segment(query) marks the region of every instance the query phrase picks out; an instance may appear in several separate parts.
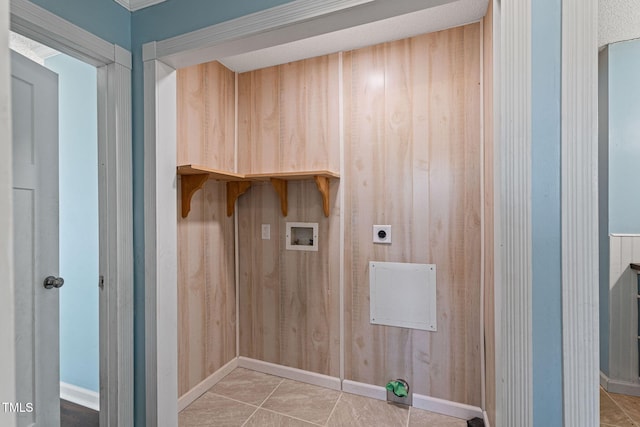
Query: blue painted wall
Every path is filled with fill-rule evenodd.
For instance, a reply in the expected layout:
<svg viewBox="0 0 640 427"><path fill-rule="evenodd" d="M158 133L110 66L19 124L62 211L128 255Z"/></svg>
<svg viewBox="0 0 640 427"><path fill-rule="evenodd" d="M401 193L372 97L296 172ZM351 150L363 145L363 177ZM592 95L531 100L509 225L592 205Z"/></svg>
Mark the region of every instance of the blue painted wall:
<svg viewBox="0 0 640 427"><path fill-rule="evenodd" d="M533 395L533 416L534 426L547 427L563 426L562 361L562 319L561 294L562 290L561 241L561 114L560 104L561 94L561 0L537 0L532 3L532 198L532 234L533 246L532 259L533 287L532 291Z"/></svg>
<svg viewBox="0 0 640 427"><path fill-rule="evenodd" d="M130 12L126 9L118 4L114 1L100 0L29 0L33 3L92 33L105 40L118 45L128 50L131 48L131 25Z"/></svg>
<svg viewBox="0 0 640 427"><path fill-rule="evenodd" d="M640 234L640 198L636 196L640 179L640 101L640 39L613 44L609 46L609 85L609 227L610 233L623 233Z"/></svg>
<svg viewBox="0 0 640 427"><path fill-rule="evenodd" d="M98 261L98 226L97 111L97 80L95 68L65 55L59 55L47 60L45 66L59 74L59 122L60 218L60 274L66 281L60 292L60 381L97 392L99 391L99 350Z"/></svg>

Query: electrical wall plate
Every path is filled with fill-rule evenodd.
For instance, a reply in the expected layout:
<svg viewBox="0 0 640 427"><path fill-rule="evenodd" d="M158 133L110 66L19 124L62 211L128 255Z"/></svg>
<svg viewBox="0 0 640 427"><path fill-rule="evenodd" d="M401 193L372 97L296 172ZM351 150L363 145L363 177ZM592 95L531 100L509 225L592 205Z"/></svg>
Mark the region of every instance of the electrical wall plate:
<svg viewBox="0 0 640 427"><path fill-rule="evenodd" d="M391 225L373 225L373 243L391 244L392 240L391 237Z"/></svg>

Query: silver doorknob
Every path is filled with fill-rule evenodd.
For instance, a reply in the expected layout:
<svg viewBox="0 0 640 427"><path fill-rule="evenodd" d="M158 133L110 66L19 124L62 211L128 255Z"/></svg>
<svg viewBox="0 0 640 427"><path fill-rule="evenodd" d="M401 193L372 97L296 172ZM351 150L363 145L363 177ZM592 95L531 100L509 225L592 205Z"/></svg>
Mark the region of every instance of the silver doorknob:
<svg viewBox="0 0 640 427"><path fill-rule="evenodd" d="M49 276L44 279L44 287L47 289L58 288L62 287L64 283L64 279L60 277Z"/></svg>

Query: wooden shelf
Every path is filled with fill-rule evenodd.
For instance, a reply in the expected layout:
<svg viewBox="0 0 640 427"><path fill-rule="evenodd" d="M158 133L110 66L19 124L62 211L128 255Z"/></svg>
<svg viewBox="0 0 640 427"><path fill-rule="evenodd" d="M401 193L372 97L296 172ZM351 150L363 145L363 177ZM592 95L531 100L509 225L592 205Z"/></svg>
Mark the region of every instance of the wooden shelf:
<svg viewBox="0 0 640 427"><path fill-rule="evenodd" d="M330 178L339 179L339 174L326 170L291 172L283 172L256 174L241 174L213 169L197 165L182 165L177 167L177 172L181 177L181 212L184 219L190 211L191 200L196 191L200 189L208 179L212 179L226 182L227 190L227 216L231 216L234 212L235 203L239 196L245 193L251 187L251 182L260 181L270 181L281 201L281 211L285 217L288 213L287 182L291 180L314 180L323 200L323 212L327 218L330 212Z"/></svg>

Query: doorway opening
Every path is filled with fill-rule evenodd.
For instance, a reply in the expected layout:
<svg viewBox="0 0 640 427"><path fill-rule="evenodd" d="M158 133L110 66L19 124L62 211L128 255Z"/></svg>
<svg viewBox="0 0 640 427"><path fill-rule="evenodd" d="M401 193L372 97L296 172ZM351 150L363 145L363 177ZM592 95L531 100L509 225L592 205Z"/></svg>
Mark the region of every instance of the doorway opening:
<svg viewBox="0 0 640 427"><path fill-rule="evenodd" d="M99 350L99 240L97 109L97 71L95 67L13 32L9 35L11 49L58 75L58 139L59 161L58 167L59 197L59 272L65 283L59 290L60 358L60 410L62 427L87 426L99 426L100 359Z"/></svg>

